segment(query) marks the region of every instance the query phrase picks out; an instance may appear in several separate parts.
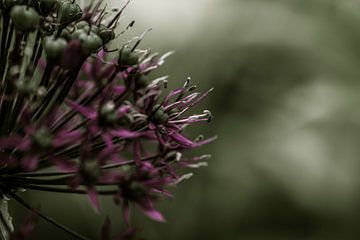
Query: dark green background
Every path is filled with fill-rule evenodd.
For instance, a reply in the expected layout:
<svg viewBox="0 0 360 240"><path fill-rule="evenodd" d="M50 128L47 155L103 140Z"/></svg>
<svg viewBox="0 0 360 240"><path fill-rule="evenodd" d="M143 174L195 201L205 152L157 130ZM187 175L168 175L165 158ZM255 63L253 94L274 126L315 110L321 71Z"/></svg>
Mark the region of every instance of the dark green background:
<svg viewBox="0 0 360 240"><path fill-rule="evenodd" d="M219 135L218 141L197 152L213 154L209 167L197 170L194 178L175 189L175 198L156 205L166 216L168 223L162 224L151 222L136 210L134 220L143 230L142 235L151 240L222 240L317 239L335 240L360 239L360 179L359 175L360 157L360 2L352 0L133 0L123 20L123 26L133 18L138 21L127 37L137 35L150 26L154 30L148 34L142 46L161 52L172 50L176 52L158 74L169 74L171 78L170 86L174 87L183 83L187 76L191 76L202 91L215 86L215 90L197 110L211 109L216 118L211 124L192 127L194 136L201 132L208 136ZM41 205L42 210L60 221L89 236L96 236L104 215L98 216L92 212L85 198L27 192L25 196L35 207ZM70 239L67 235L40 220L34 239ZM121 226L121 210L113 206L110 198L103 201L104 211L111 215L116 226ZM24 213L17 204L12 203L16 223Z"/></svg>

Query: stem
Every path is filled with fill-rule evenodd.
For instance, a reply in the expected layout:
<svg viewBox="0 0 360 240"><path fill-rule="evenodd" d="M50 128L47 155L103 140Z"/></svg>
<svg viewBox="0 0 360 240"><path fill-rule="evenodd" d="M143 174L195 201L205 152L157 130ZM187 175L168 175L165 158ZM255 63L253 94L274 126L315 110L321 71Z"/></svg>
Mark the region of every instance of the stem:
<svg viewBox="0 0 360 240"><path fill-rule="evenodd" d="M70 189L60 188L48 187L32 185L28 184L30 185L23 186L25 187L29 190L33 190L49 192L61 193L76 194L87 194L87 191L82 189ZM117 193L119 191L117 190L101 190L97 192L100 195L113 195Z"/></svg>
<svg viewBox="0 0 360 240"><path fill-rule="evenodd" d="M9 195L21 205L25 208L31 211L36 213L38 216L55 226L72 236L77 239L84 240L90 240L90 239L76 232L65 226L53 219L41 213L35 209L33 208L21 198L16 194L11 191L12 190L7 189L6 192Z"/></svg>

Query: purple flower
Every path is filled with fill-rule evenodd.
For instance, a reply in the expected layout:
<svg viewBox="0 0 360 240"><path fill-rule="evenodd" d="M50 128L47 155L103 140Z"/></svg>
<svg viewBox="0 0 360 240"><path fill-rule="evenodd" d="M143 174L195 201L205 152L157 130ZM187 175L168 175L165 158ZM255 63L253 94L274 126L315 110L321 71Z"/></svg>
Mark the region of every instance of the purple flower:
<svg viewBox="0 0 360 240"><path fill-rule="evenodd" d="M88 239L33 208L21 198L21 190L87 195L91 204L97 212L101 211L100 200L103 195L112 195L115 204L121 206L123 216L128 229L114 238L110 237L110 220L105 221L100 240L116 240L135 239L136 230L131 226L130 210L134 205L148 217L158 222L166 222L163 215L154 205L161 199L172 197L168 189L189 178L191 173L180 174L182 169L206 166L207 155L182 157L182 153L214 141L216 136L205 139L201 136L193 138L186 133L186 128L194 124L211 122L212 116L208 109L198 114L188 114L189 110L202 101L213 89L203 93L195 92L196 86L190 86L188 79L183 87L174 90L166 91L168 76L151 77L156 69L162 65L171 52L161 55L138 48L145 34L116 49L109 50L109 44L117 38L116 28L125 7L110 14L103 1L93 1L87 6L79 6L76 1L62 0L57 4L53 1L39 1L9 1L1 5L3 34L0 44L0 90L0 194L3 199L11 198L36 215L78 239ZM32 218L10 236L12 240L27 239L34 228ZM124 31L132 26L132 21Z"/></svg>

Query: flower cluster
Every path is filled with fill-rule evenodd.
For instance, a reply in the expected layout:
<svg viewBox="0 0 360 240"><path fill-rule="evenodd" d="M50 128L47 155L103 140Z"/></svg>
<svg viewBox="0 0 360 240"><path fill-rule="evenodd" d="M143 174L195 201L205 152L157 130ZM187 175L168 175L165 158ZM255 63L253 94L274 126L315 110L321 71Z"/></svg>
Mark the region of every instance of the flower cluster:
<svg viewBox="0 0 360 240"><path fill-rule="evenodd" d="M166 188L177 184L191 175L180 175L178 170L186 167L195 168L206 164L207 155L186 158L181 155L186 150L197 148L214 140L214 138L205 139L201 136L192 140L184 134L185 128L192 123L209 122L212 116L206 109L202 114L188 115L188 110L205 98L211 90L204 93L197 92L188 79L183 86L167 92L167 77L152 78L149 74L162 65L169 53L162 55L138 48L143 36L135 38L113 50L109 50L114 39L121 38L122 33L132 26L132 21L122 32L117 33L120 17L124 9L107 9L105 4L100 0L83 5L73 0L0 0L1 18L0 77L0 198L12 198L37 216L46 220L79 239L86 238L34 209L20 197L20 190L56 192L87 195L96 212L101 210L99 195L112 195L115 203L121 206L126 224L130 226L130 206L135 205L146 215L156 221L165 222L163 215L154 208L154 200L171 195ZM9 235L11 239L26 239L33 228L32 221L27 221L24 230ZM101 236L102 240L112 239L109 235L110 221L106 219ZM115 239L129 239L135 234L131 227ZM4 214L0 214L3 226L11 232L11 228Z"/></svg>

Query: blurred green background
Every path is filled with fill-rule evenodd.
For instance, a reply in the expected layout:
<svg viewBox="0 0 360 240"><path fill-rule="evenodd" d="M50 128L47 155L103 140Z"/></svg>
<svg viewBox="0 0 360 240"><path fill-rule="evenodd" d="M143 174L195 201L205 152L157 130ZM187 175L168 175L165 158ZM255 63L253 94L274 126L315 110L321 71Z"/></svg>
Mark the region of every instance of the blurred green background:
<svg viewBox="0 0 360 240"><path fill-rule="evenodd" d="M152 240L206 240L318 239L335 240L360 239L360 147L360 80L360 2L354 0L145 0L133 0L123 19L123 26L134 19L136 23L129 36L138 35L149 27L153 28L141 45L160 52L176 49L176 54L172 56L158 74L171 74L170 86L180 86L189 75L202 91L215 86L215 90L197 110L211 109L216 118L208 125L193 128L193 135L203 132L206 136L219 135L218 141L201 149L198 153L211 153L213 157L209 162L209 167L197 170L194 177L174 190L175 198L157 205L166 216L168 223L160 224L147 219L135 210L134 222L143 229L142 236ZM104 216L99 217L91 211L85 197L25 193L34 206L41 205L41 209L49 215L89 236L96 236ZM41 220L34 239L70 239L67 235ZM121 226L121 210L114 207L110 199L104 199L103 206L112 217L115 226ZM12 208L18 218L25 213L13 202ZM112 5L121 7L125 1L113 0Z"/></svg>

